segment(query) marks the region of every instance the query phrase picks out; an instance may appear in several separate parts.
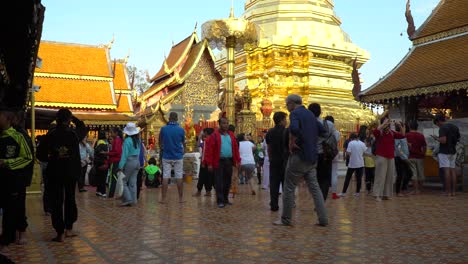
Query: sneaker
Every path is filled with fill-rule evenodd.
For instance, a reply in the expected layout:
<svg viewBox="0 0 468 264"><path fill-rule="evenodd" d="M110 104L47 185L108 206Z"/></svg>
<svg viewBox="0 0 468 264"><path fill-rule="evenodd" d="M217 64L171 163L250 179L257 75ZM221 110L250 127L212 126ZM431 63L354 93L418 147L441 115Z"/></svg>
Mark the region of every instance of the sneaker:
<svg viewBox="0 0 468 264"><path fill-rule="evenodd" d="M340 198L336 193L332 193L332 199L339 199Z"/></svg>
<svg viewBox="0 0 468 264"><path fill-rule="evenodd" d="M359 197L360 193L355 193L354 195L355 197Z"/></svg>
<svg viewBox="0 0 468 264"><path fill-rule="evenodd" d="M224 208L225 207L224 203L219 203L218 206L218 208Z"/></svg>
<svg viewBox="0 0 468 264"><path fill-rule="evenodd" d="M339 193L338 196L344 198L345 197L345 193Z"/></svg>
<svg viewBox="0 0 468 264"><path fill-rule="evenodd" d="M285 223L281 220L276 220L278 221L274 221L273 224L273 225L284 226L291 226L291 224L287 224Z"/></svg>

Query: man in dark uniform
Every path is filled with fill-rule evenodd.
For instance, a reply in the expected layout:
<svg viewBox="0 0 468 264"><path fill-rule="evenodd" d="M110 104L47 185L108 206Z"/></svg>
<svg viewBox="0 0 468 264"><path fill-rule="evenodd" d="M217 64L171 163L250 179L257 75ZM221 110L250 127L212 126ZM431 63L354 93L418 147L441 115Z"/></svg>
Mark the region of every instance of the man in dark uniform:
<svg viewBox="0 0 468 264"><path fill-rule="evenodd" d="M33 156L24 136L19 132L13 128L15 117L15 110L10 109L0 106L0 197L0 207L4 210L2 222L2 233L0 237L0 249L16 240L16 232L18 223L23 223L25 220L22 211L23 206L21 204L24 200L25 179L21 170L28 166L33 161Z"/></svg>
<svg viewBox="0 0 468 264"><path fill-rule="evenodd" d="M63 242L65 237L77 236L72 231L74 222L77 220L77 208L75 198L75 189L76 183L81 171L81 167L79 147L79 139L86 132L84 123L72 115L71 111L67 109L60 109L57 113L56 118L57 126L49 131L46 136L39 146L37 152L38 159L42 161L48 161L46 172L47 182L48 186L47 190L50 201L52 224L58 235L51 240L58 242ZM72 121L76 127L74 130L70 125Z"/></svg>

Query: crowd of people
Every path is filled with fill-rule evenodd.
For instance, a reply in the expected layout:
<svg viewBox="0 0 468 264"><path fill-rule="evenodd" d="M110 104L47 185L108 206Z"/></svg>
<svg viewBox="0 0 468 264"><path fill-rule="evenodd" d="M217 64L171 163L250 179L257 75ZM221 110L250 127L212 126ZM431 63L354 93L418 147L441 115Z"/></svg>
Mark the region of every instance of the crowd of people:
<svg viewBox="0 0 468 264"><path fill-rule="evenodd" d="M418 122L412 121L409 125L391 120L386 116L381 119L379 126L371 129L363 125L358 133L351 133L344 145L343 156L348 166L342 192L337 194L338 162L337 143L341 136L334 124L334 119L331 115L321 119L321 106L314 102L306 108L300 95L291 94L286 99L286 107L289 113L281 112L275 112L273 116L274 126L254 143L250 135L242 134L235 135L235 129L223 115L219 120L219 129L205 128L200 136L200 171L195 196L201 196L204 187L206 196L211 196L214 189L218 209L231 205L239 183L247 184L250 195L256 195L256 189L253 183L255 176L259 185L270 190L270 210L274 212L281 210L281 216L273 225L292 225L292 212L295 207L295 191L300 182L304 182L312 196L319 226L327 226L329 222L325 202L331 189L332 199L344 198L354 174L356 181L355 197L361 194L362 179L365 175L365 190L378 202L391 199L394 193L398 196L421 193L424 180L423 162L427 146L425 138L418 130ZM72 227L78 218L75 191L86 192L85 178L88 174L90 184L96 187L96 196L102 199L119 198L123 207L137 205L143 183L148 187L162 186L160 203L167 203L168 182L174 177L177 186L179 202L184 203L183 182L183 160L185 145L185 131L179 126L177 113L171 111L168 124L161 129L159 140L160 156L148 158L145 146L140 138L140 128L130 121L124 128L114 127L107 131L99 131L96 139L91 144L87 138L88 132L84 124L67 109L60 109L56 115L55 124L51 126L47 134L37 138L37 159L41 162L44 190L43 200L45 213L50 214L56 234L52 241L63 242L65 238L77 236ZM0 108L0 206L3 210L1 248L13 242L25 243L24 233L27 227L25 200L26 188L31 182L34 154L31 140L26 132L19 127L19 117L14 111ZM439 135L433 138L440 143L437 156L444 179L445 193L454 197L456 189L455 161L457 142L461 139L458 128L445 120L444 116L438 114L433 121L439 128ZM412 187L411 193L408 186L411 181ZM282 203L278 202L282 193Z"/></svg>

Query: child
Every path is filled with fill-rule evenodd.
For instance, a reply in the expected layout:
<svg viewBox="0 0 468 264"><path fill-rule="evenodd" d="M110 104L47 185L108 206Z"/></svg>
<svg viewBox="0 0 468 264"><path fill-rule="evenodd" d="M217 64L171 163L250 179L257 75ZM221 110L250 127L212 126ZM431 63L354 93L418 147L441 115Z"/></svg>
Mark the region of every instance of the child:
<svg viewBox="0 0 468 264"><path fill-rule="evenodd" d="M374 143L374 139L372 137L368 137L367 139L366 137L366 146L367 148L364 154L365 179L366 185L367 194L370 195L371 193L371 189L374 182L375 170L375 156L373 152L372 154L372 147Z"/></svg>
<svg viewBox="0 0 468 264"><path fill-rule="evenodd" d="M150 187L158 188L161 183L161 172L160 168L156 165L156 159L154 158L150 158L148 162L148 164L145 168L145 183L146 187L152 188Z"/></svg>

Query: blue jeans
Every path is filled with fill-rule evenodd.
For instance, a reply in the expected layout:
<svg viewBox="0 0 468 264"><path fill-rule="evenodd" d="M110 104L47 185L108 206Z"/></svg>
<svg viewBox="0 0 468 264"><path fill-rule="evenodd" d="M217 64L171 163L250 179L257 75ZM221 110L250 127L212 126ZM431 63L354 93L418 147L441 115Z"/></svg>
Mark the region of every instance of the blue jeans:
<svg viewBox="0 0 468 264"><path fill-rule="evenodd" d="M123 179L124 187L122 199L124 203L130 203L137 204L137 177L138 171L140 167L138 156L129 156L124 166L123 171L125 178Z"/></svg>

